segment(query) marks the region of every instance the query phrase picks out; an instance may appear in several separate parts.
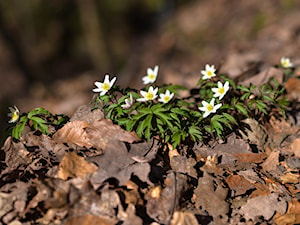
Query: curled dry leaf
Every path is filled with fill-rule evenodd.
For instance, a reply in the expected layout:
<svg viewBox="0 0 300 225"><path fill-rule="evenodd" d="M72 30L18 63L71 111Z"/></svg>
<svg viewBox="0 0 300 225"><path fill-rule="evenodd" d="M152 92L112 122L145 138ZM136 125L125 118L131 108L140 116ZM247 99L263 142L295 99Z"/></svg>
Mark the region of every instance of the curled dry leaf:
<svg viewBox="0 0 300 225"><path fill-rule="evenodd" d="M53 139L58 143L68 143L66 144L71 145L75 144L81 147L85 147L90 148L93 146L88 138L85 129L90 125L86 122L82 121L71 121L73 122L69 122L59 130L53 135Z"/></svg>
<svg viewBox="0 0 300 225"><path fill-rule="evenodd" d="M88 138L92 144L92 146L98 149L105 149L106 145L111 141L119 140L119 141L131 143L138 141L140 141L140 139L135 132L130 132L126 131L123 129L118 125L114 125L111 120L105 119L101 119L103 120L96 121L90 126L86 128L86 132Z"/></svg>
<svg viewBox="0 0 300 225"><path fill-rule="evenodd" d="M71 152L67 152L69 153L66 153L61 162L59 166L58 177L64 180L65 180L69 177L79 177L83 178L85 175L94 173L97 169L98 167L94 164L90 162L87 162L83 157L79 156L75 153Z"/></svg>

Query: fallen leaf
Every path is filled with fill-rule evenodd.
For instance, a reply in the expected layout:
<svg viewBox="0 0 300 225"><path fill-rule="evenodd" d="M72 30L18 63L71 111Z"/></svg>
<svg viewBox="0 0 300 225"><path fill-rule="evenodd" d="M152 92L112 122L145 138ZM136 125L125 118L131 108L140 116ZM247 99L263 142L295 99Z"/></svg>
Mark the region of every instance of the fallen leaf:
<svg viewBox="0 0 300 225"><path fill-rule="evenodd" d="M85 160L84 157L79 156L75 153L73 152L70 152L66 153L61 162L59 166L58 177L64 180L66 180L69 178L75 177L79 177L83 178L84 177L88 174L92 174L96 171L98 167L94 164Z"/></svg>
<svg viewBox="0 0 300 225"><path fill-rule="evenodd" d="M175 211L173 215L172 220L171 219L170 225L197 225L199 224L197 219L196 219L195 215L189 212L179 211Z"/></svg>
<svg viewBox="0 0 300 225"><path fill-rule="evenodd" d="M244 215L246 220L250 220L250 219L254 220L255 217L259 216L263 216L265 220L269 220L272 218L276 211L282 213L282 214L285 212L287 205L285 201L279 199L279 195L276 193L272 193L266 196L259 196L254 198L248 199L246 204L242 206L238 213L240 213Z"/></svg>
<svg viewBox="0 0 300 225"><path fill-rule="evenodd" d="M242 121L242 122L249 125L250 127L250 129L246 129L246 133L245 135L242 131L241 133L243 137L245 140L249 140L250 143L253 144L257 145L260 151L263 151L264 147L266 143L267 137L268 137L262 125L261 125L254 119L248 118Z"/></svg>
<svg viewBox="0 0 300 225"><path fill-rule="evenodd" d="M263 170L267 172L270 171L274 171L276 168L278 164L279 166L279 151L277 150L272 151L271 153L262 165Z"/></svg>
<svg viewBox="0 0 300 225"><path fill-rule="evenodd" d="M14 142L11 137L8 137L5 142L2 148L4 150L5 154L5 162L10 169L15 169L19 167L21 165L27 165L31 163L32 161L33 156L30 153L26 148L22 142L17 142L19 143Z"/></svg>
<svg viewBox="0 0 300 225"><path fill-rule="evenodd" d="M229 209L229 205L225 200L228 192L227 188L222 187L221 183L206 172L204 172L203 177L199 178L198 183L198 185L194 192L194 193L196 197L195 201L195 205L198 209L199 207L203 210L206 210L210 216L211 215L214 219L214 221L219 220L221 216L226 222L226 216L224 216L228 213Z"/></svg>
<svg viewBox="0 0 300 225"><path fill-rule="evenodd" d="M298 174L293 173L289 172L288 172L284 174L280 177L280 178L283 184L289 183L293 183L294 184L299 183L299 181L300 175Z"/></svg>
<svg viewBox="0 0 300 225"><path fill-rule="evenodd" d="M232 155L237 159L238 163L246 162L253 163L259 163L263 162L263 160L268 156L264 153L237 153Z"/></svg>
<svg viewBox="0 0 300 225"><path fill-rule="evenodd" d="M86 214L88 215L77 216L68 218L64 224L65 225L113 225L117 223L117 220L108 217L102 216L101 217L99 216L92 215Z"/></svg>
<svg viewBox="0 0 300 225"><path fill-rule="evenodd" d="M289 101L290 100L299 99L300 97L300 80L297 78L292 77L288 79L284 85L287 91Z"/></svg>
<svg viewBox="0 0 300 225"><path fill-rule="evenodd" d="M299 201L295 198L294 198L289 202L288 203L288 209L286 213L285 214L281 212L277 212L275 216L274 217L274 221L275 221L277 225L286 225L299 224L300 222L300 205Z"/></svg>
<svg viewBox="0 0 300 225"><path fill-rule="evenodd" d="M248 190L253 189L256 187L242 176L238 175L230 175L226 180L227 183L230 189L235 191L235 196L241 195L246 193Z"/></svg>
<svg viewBox="0 0 300 225"><path fill-rule="evenodd" d="M290 146L292 151L296 157L300 157L300 140L299 138L295 138L297 139L294 139Z"/></svg>
<svg viewBox="0 0 300 225"><path fill-rule="evenodd" d="M91 142L90 141L87 136L85 129L90 125L86 122L82 121L71 121L73 122L69 122L66 124L53 135L53 140L54 140L58 143L67 143L70 147L73 143L81 147L91 148L92 146Z"/></svg>
<svg viewBox="0 0 300 225"><path fill-rule="evenodd" d="M98 149L105 149L106 145L111 141L119 141L131 143L135 142L140 141L140 139L135 132L130 132L126 131L123 129L118 125L114 125L111 120L106 119L102 119L98 121L96 121L90 126L85 129L88 138L93 147L97 148Z"/></svg>
<svg viewBox="0 0 300 225"><path fill-rule="evenodd" d="M165 180L165 186L163 189L157 188L153 188L148 192L146 193L145 198L147 201L146 209L149 216L156 221L162 224L166 224L170 221L172 216L172 212L176 209L185 192L189 189L188 178L183 174L173 172L168 174Z"/></svg>

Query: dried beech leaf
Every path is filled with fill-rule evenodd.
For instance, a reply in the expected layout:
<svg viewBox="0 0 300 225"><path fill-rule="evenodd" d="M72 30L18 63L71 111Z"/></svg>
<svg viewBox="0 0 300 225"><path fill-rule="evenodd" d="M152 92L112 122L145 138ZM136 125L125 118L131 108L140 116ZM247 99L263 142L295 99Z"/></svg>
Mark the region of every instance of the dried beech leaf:
<svg viewBox="0 0 300 225"><path fill-rule="evenodd" d="M289 100L298 99L300 99L300 82L299 78L296 78L292 77L288 79L284 85L287 91L288 96Z"/></svg>
<svg viewBox="0 0 300 225"><path fill-rule="evenodd" d="M299 183L300 174L299 176L299 174L295 174L290 172L288 172L286 173L280 177L281 180L283 184L289 183L293 183L294 184Z"/></svg>
<svg viewBox="0 0 300 225"><path fill-rule="evenodd" d="M265 131L261 125L254 119L248 118L242 121L250 126L250 127L251 128L246 130L246 136L243 132L242 135L245 140L250 140L248 141L252 144L256 144L261 151L266 143L267 137L267 135Z"/></svg>
<svg viewBox="0 0 300 225"><path fill-rule="evenodd" d="M236 153L238 154L233 154L233 156L237 159L238 163L246 162L255 163L259 163L263 162L263 160L268 156L264 153Z"/></svg>
<svg viewBox="0 0 300 225"><path fill-rule="evenodd" d="M195 204L197 208L202 207L200 208L207 211L209 215L213 216L214 220L218 221L222 216L224 220L226 220L225 216L228 212L229 210L229 206L227 202L225 202L225 201L228 191L227 189L222 187L221 183L206 172L204 172L203 177L199 178L198 183L198 185L194 192L194 193L196 197ZM215 182L217 184L216 189L214 186Z"/></svg>
<svg viewBox="0 0 300 225"><path fill-rule="evenodd" d="M271 153L262 165L262 167L264 171L274 171L279 163L279 151L277 150L273 151Z"/></svg>
<svg viewBox="0 0 300 225"><path fill-rule="evenodd" d="M8 137L5 142L2 148L4 150L5 154L5 161L8 167L12 169L18 168L21 165L28 165L31 161L32 163L32 156L28 150L27 150L22 142L17 142L19 143L14 142L11 137Z"/></svg>
<svg viewBox="0 0 300 225"><path fill-rule="evenodd" d="M177 211L175 211L173 215L173 217L171 221L170 225L197 225L199 224L197 219L196 219L195 215L189 212Z"/></svg>
<svg viewBox="0 0 300 225"><path fill-rule="evenodd" d="M291 202L288 202L288 209L286 213L285 214L278 212L276 214L274 218L274 222L275 221L277 225L284 225L295 224L299 224L300 222L300 202L295 198L293 198Z"/></svg>
<svg viewBox="0 0 300 225"><path fill-rule="evenodd" d="M87 136L90 141L91 144L92 142L92 146L98 149L105 149L106 145L111 141L117 140L125 142L132 143L138 141L140 141L140 139L136 134L135 132L130 132L126 131L123 129L118 125L114 125L111 120L105 119L101 119L103 120L95 121L90 127L86 128Z"/></svg>
<svg viewBox="0 0 300 225"><path fill-rule="evenodd" d="M179 173L169 173L165 180L165 188L162 189L159 187L152 189L146 194L145 198L147 201L146 209L149 216L158 222L164 224L168 224L171 219L172 213L178 205L181 198L183 194L188 188L187 180L187 176Z"/></svg>
<svg viewBox="0 0 300 225"><path fill-rule="evenodd" d="M300 140L299 138L295 138L297 139L294 139L290 146L293 153L294 153L295 157L300 157Z"/></svg>
<svg viewBox="0 0 300 225"><path fill-rule="evenodd" d="M101 217L99 216L92 215L86 214L88 215L84 215L76 217L72 217L68 218L64 224L65 225L113 225L117 223L118 222L114 219L108 217L102 216Z"/></svg>
<svg viewBox="0 0 300 225"><path fill-rule="evenodd" d="M69 122L65 125L53 135L53 139L57 142L60 143L66 143L69 145L75 144L81 147L91 148L92 146L88 138L85 129L90 125L86 122L82 121L71 121L73 122Z"/></svg>
<svg viewBox="0 0 300 225"><path fill-rule="evenodd" d="M244 215L247 220L253 219L258 216L262 216L267 220L271 219L275 212L279 212L283 214L285 212L286 208L287 205L285 201L281 200L278 199L278 194L276 193L272 193L266 196L261 196L250 199L247 202L244 206L243 205L239 211L239 212Z"/></svg>
<svg viewBox="0 0 300 225"><path fill-rule="evenodd" d="M68 179L68 177L79 177L83 178L85 175L94 173L97 169L98 167L92 163L91 162L87 162L83 157L79 156L75 153L71 152L67 152L69 153L66 153L61 162L59 166L58 177L64 180Z"/></svg>
<svg viewBox="0 0 300 225"><path fill-rule="evenodd" d="M227 183L230 189L235 191L235 196L244 194L245 193L249 190L254 188L256 187L242 176L238 175L230 175L226 180Z"/></svg>

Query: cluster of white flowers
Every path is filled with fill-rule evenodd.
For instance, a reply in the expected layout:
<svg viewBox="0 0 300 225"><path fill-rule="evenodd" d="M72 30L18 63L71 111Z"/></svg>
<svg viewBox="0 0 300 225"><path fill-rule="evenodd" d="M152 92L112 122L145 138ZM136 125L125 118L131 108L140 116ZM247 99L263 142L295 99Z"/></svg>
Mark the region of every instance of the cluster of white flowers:
<svg viewBox="0 0 300 225"><path fill-rule="evenodd" d="M94 92L99 92L101 96L105 95L111 88L115 82L117 77L113 77L111 81L108 74L106 74L105 77L104 82L99 82L97 81L94 83L97 88L93 89ZM140 102L144 102L153 100L157 98L158 97L157 92L158 92L158 88L153 89L155 88L152 86L150 86L147 92L142 90L140 92L141 98L136 99L136 101ZM144 84L148 84L153 83L156 81L157 76L159 67L157 65L153 68L155 69L148 68L147 71L147 75L142 78ZM165 91L167 92L159 94L159 98L158 101L163 103L167 103L173 98L174 94L175 93L172 93L168 90ZM131 93L129 99L125 99L125 104L124 104L120 106L124 109L128 109L133 105L134 101L132 94Z"/></svg>
<svg viewBox="0 0 300 225"><path fill-rule="evenodd" d="M214 94L213 97L215 97L211 99L210 102L202 101L202 107L198 107L199 110L204 112L203 117L205 118L211 114L212 113L216 113L216 112L222 105L222 103L221 103L214 105L215 101L215 98L219 98L219 100L221 100L229 90L229 83L227 80L223 86L222 82L218 81L217 83L218 87L214 88L211 89ZM211 78L216 76L216 70L214 66L215 65L211 65L207 64L206 63L205 70L202 70L201 73L203 75L202 79L204 80L211 79Z"/></svg>

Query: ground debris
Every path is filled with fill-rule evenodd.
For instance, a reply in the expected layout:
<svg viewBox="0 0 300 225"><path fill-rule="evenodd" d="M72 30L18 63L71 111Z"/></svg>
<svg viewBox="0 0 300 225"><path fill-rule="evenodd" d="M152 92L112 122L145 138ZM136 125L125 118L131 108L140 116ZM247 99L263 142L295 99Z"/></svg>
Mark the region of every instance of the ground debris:
<svg viewBox="0 0 300 225"><path fill-rule="evenodd" d="M141 141L134 132L127 132L107 119L94 119L88 122L78 119L69 122L52 136L30 132L23 135L18 142L8 137L1 150L2 164L0 176L0 223L5 224L100 224L108 225L120 223L131 225L154 224L255 224L259 223L270 224L288 224L299 223L299 213L297 209L300 201L299 146L298 126L272 118L268 124L261 124L254 120L245 121L249 126L243 134L233 133L222 143L212 142L212 145L199 144L194 146L184 146L175 150L153 138L149 142Z"/></svg>

